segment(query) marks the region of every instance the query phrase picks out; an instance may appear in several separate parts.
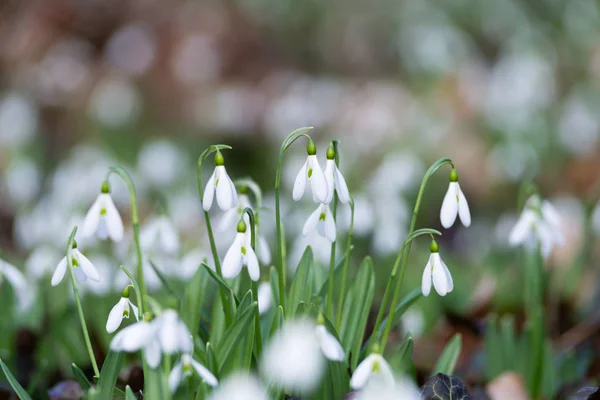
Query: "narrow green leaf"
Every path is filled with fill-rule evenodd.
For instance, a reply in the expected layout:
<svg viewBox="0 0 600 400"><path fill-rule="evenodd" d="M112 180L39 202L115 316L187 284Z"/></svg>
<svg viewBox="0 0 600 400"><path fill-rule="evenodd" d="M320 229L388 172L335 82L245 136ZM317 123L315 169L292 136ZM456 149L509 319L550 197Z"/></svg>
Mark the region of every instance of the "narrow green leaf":
<svg viewBox="0 0 600 400"><path fill-rule="evenodd" d="M256 302L253 302L253 304L239 315L237 315L233 323L225 333L223 337L217 345L215 353L219 363L219 372L225 364L233 354L234 349L244 335L247 335L251 325L253 324L254 315L257 311L258 306Z"/></svg>
<svg viewBox="0 0 600 400"><path fill-rule="evenodd" d="M351 355L351 368L355 369L359 360L360 350L374 293L374 287L375 283L374 279L373 264L370 257L366 257L361 264L358 272L346 296L342 316L342 322L340 328L340 336L342 345L347 355Z"/></svg>
<svg viewBox="0 0 600 400"><path fill-rule="evenodd" d="M220 277L205 263L202 263L202 265L208 272L211 278L223 289L224 289L228 296L232 296L235 301L235 305L239 304L239 300L235 297L233 289Z"/></svg>
<svg viewBox="0 0 600 400"><path fill-rule="evenodd" d="M440 356L432 373L432 377L433 376L439 373L452 376L461 350L462 344L462 338L460 333L456 333L447 345Z"/></svg>
<svg viewBox="0 0 600 400"><path fill-rule="evenodd" d="M337 263L335 267L334 268L334 282L339 282L340 278L341 280L342 272L343 268L342 267L345 261L345 254ZM328 285L329 279L327 278L322 284L320 289L318 293L320 297L324 298L327 296L328 290Z"/></svg>
<svg viewBox="0 0 600 400"><path fill-rule="evenodd" d="M273 304L281 304L280 301L278 274L276 267L272 266L270 269L270 281L271 291L273 298Z"/></svg>
<svg viewBox="0 0 600 400"><path fill-rule="evenodd" d="M125 396L126 400L137 400L137 398L132 390L129 385L127 385L125 391Z"/></svg>
<svg viewBox="0 0 600 400"><path fill-rule="evenodd" d="M74 363L73 364L72 362L71 367L75 380L80 384L81 388L85 391L89 389L92 385L78 366Z"/></svg>
<svg viewBox="0 0 600 400"><path fill-rule="evenodd" d="M0 358L0 365L9 383L15 392L21 400L31 400L31 397L29 395L12 374L4 362Z"/></svg>
<svg viewBox="0 0 600 400"><path fill-rule="evenodd" d="M395 371L395 372L400 373L407 375L411 372L413 365L412 356L414 345L413 339L409 333L406 338L402 344L393 354L394 354L390 360L390 364Z"/></svg>
<svg viewBox="0 0 600 400"><path fill-rule="evenodd" d="M292 319L295 314L295 310L302 301L309 303L311 298L314 279L312 271L313 255L311 247L307 246L297 268L291 285L287 305L287 309L291 311L287 317Z"/></svg>
<svg viewBox="0 0 600 400"><path fill-rule="evenodd" d="M161 269L157 267L153 261L149 260L151 267L154 271L166 290L172 295L176 297L181 301L182 299L181 295L178 290L175 290L164 275Z"/></svg>
<svg viewBox="0 0 600 400"><path fill-rule="evenodd" d="M515 359L516 344L515 329L515 323L513 315L506 315L501 319L500 324L501 342L499 343L502 349L503 364L503 370L509 370L513 368L513 364Z"/></svg>
<svg viewBox="0 0 600 400"><path fill-rule="evenodd" d="M207 363L206 365L209 370L218 378L220 377L219 368L219 364L216 357L213 346L211 343L207 343L206 345Z"/></svg>
<svg viewBox="0 0 600 400"><path fill-rule="evenodd" d="M169 388L164 386L164 379L161 368L151 369L146 362L143 363L144 381L144 385L143 396L144 400L163 400L167 397Z"/></svg>
<svg viewBox="0 0 600 400"><path fill-rule="evenodd" d="M202 307L204 300L204 295L209 276L203 268L199 266L191 281L185 286L183 298L180 305L180 315L182 319L186 324L190 332L194 333L198 332L202 313Z"/></svg>
<svg viewBox="0 0 600 400"><path fill-rule="evenodd" d="M97 386L100 393L99 398L109 400L113 398L113 392L120 372L123 359L123 353L110 350L105 359L101 371Z"/></svg>
<svg viewBox="0 0 600 400"><path fill-rule="evenodd" d="M282 327L284 319L284 312L282 307L278 306L274 315L270 331L270 337L271 337Z"/></svg>
<svg viewBox="0 0 600 400"><path fill-rule="evenodd" d="M530 347L528 350L529 357L526 377L526 381L529 394L533 398L538 398L540 393L543 376L544 340L545 342L544 318L541 311L537 310L531 314L533 314L531 318Z"/></svg>
<svg viewBox="0 0 600 400"><path fill-rule="evenodd" d="M232 363L230 363L230 371L237 370L250 370L254 346L254 336L255 332L253 323L248 328L247 333L243 335L237 347L236 353ZM236 318L241 317L243 312L247 309L251 307L254 301L253 298L253 294L250 289L242 299L236 313ZM223 375L226 375L228 371L224 371Z"/></svg>

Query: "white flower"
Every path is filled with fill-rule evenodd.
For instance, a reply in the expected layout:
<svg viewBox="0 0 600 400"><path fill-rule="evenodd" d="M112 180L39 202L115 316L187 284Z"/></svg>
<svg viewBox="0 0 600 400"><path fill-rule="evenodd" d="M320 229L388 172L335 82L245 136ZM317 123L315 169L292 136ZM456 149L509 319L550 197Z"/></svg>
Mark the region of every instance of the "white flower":
<svg viewBox="0 0 600 400"><path fill-rule="evenodd" d="M413 382L405 378L400 378L391 385L385 382L374 380L368 384L357 395L356 400L395 400L399 399L406 400L418 400L421 398L419 390Z"/></svg>
<svg viewBox="0 0 600 400"><path fill-rule="evenodd" d="M438 247L436 242L433 240L430 247L431 253L430 257L425 267L422 278L422 292L424 296L428 296L431 289L432 281L433 279L433 286L440 296L444 296L453 290L453 281L450 272L438 253Z"/></svg>
<svg viewBox="0 0 600 400"><path fill-rule="evenodd" d="M313 200L318 203L326 203L329 195L328 191L327 182L319 164L316 154L316 148L311 139L307 147L308 156L306 161L296 177L293 190L293 200L298 201L304 195L307 179L310 183L313 196Z"/></svg>
<svg viewBox="0 0 600 400"><path fill-rule="evenodd" d="M536 194L528 199L518 221L509 234L509 243L513 246L524 244L540 245L541 251L544 258L547 258L555 245L560 246L564 244L565 239L561 229L560 216L552 204L546 200L542 201Z"/></svg>
<svg viewBox="0 0 600 400"><path fill-rule="evenodd" d="M328 204L333 200L334 190L337 191L338 197L341 203L346 204L350 201L350 197L347 185L345 180L343 176L339 170L336 164L334 159L329 159L330 151L328 150L327 156L328 156L324 173L327 182L328 190L328 195L327 200L324 202ZM335 157L335 154L332 156Z"/></svg>
<svg viewBox="0 0 600 400"><path fill-rule="evenodd" d="M200 249L194 249L189 251L186 255L182 257L178 267L172 269L168 271L171 275L179 278L185 280L191 279L195 274L197 270L203 262L206 262L214 271L214 267L211 262L207 257L206 252Z"/></svg>
<svg viewBox="0 0 600 400"><path fill-rule="evenodd" d="M250 235L243 220L240 220L238 227L238 232L232 244L227 252L223 261L222 270L223 277L228 278L235 278L240 272L243 265L246 265L251 279L254 281L258 281L260 276L260 270L258 260L255 253L250 244Z"/></svg>
<svg viewBox="0 0 600 400"><path fill-rule="evenodd" d="M466 199L462 191L458 182L458 175L455 169L452 169L450 176L450 181L448 189L443 201L440 213L440 218L442 226L447 229L453 225L458 214L462 223L465 227L469 227L471 223L471 219L469 207Z"/></svg>
<svg viewBox="0 0 600 400"><path fill-rule="evenodd" d="M315 389L320 382L324 372L326 363L318 342L315 337L315 328L314 323L304 320L289 321L274 335L264 350L260 366L263 374L270 380L290 390L305 392L310 392Z"/></svg>
<svg viewBox="0 0 600 400"><path fill-rule="evenodd" d="M336 230L335 221L329 208L329 205L324 203L319 205L315 211L309 216L304 225L302 233L305 237L316 228L321 236L326 238L333 243L336 239Z"/></svg>
<svg viewBox="0 0 600 400"><path fill-rule="evenodd" d="M122 322L123 318L129 318L131 308L135 317L138 322L138 308L134 305L133 305L129 299L129 294L130 288L128 285L123 291L122 296L118 303L112 308L110 312L107 320L106 329L108 333L112 333L118 329Z"/></svg>
<svg viewBox="0 0 600 400"><path fill-rule="evenodd" d="M179 238L176 230L168 216L164 215L159 215L149 219L140 232L140 240L142 248L147 250L157 248L162 252L166 254L175 255L179 252L180 246Z"/></svg>
<svg viewBox="0 0 600 400"><path fill-rule="evenodd" d="M270 399L266 391L255 377L240 373L236 373L236 374L229 376L225 382L224 382L210 394L209 400L268 400Z"/></svg>
<svg viewBox="0 0 600 400"><path fill-rule="evenodd" d="M263 314L267 312L271 307L272 303L272 299L270 282L261 282L258 286L258 294L257 294L259 314Z"/></svg>
<svg viewBox="0 0 600 400"><path fill-rule="evenodd" d="M230 209L224 213L219 222L218 226L219 232L226 232L234 226L239 220L243 215L243 210L247 207L252 209L251 203L249 197L246 193L241 192L238 197L237 206ZM245 223L248 223L247 219Z"/></svg>
<svg viewBox="0 0 600 400"><path fill-rule="evenodd" d="M315 329L315 333L317 341L324 356L330 360L335 361L344 361L345 357L344 351L341 345L337 339L330 333L327 330L323 324L318 324Z"/></svg>
<svg viewBox="0 0 600 400"><path fill-rule="evenodd" d="M392 370L390 366L380 354L372 353L364 359L358 366L351 377L350 385L353 390L359 390L365 387L371 380L375 380L387 386L391 386L394 385L394 378Z"/></svg>
<svg viewBox="0 0 600 400"><path fill-rule="evenodd" d="M156 368L160 363L161 353L169 354L173 354L177 352L184 353L191 353L193 350L193 343L191 335L185 324L179 318L176 312L171 309L166 309L156 318L149 322L142 320L121 330L111 341L110 348L115 351L135 352L139 350L143 350L146 360L151 368Z"/></svg>
<svg viewBox="0 0 600 400"><path fill-rule="evenodd" d="M13 288L17 301L20 310L25 310L31 305L34 298L35 298L34 294L22 272L15 267L4 260L0 259L0 283L2 282L2 278L5 278Z"/></svg>
<svg viewBox="0 0 600 400"><path fill-rule="evenodd" d="M94 281L99 281L100 277L96 269L89 259L82 254L77 248L76 242L73 242L73 246L70 251L74 270L75 277L80 281L84 281L88 278ZM57 286L62 280L68 268L67 257L65 256L59 263L52 277L51 282L52 286Z"/></svg>
<svg viewBox="0 0 600 400"><path fill-rule="evenodd" d="M45 245L40 245L33 250L25 261L25 269L28 277L38 280L53 272L57 262L61 258L61 254L51 246Z"/></svg>
<svg viewBox="0 0 600 400"><path fill-rule="evenodd" d="M87 213L83 223L81 233L84 238L90 238L95 234L102 240L109 238L114 242L118 242L123 239L124 229L123 223L118 211L110 195L110 190L108 182L104 181L101 192Z"/></svg>
<svg viewBox="0 0 600 400"><path fill-rule="evenodd" d="M260 235L258 225L256 229L257 231L258 240L257 245L257 254L258 258L263 265L269 265L271 261L271 254L269 245L267 241L264 236Z"/></svg>
<svg viewBox="0 0 600 400"><path fill-rule="evenodd" d="M203 197L203 208L206 212L211 208L216 191L217 203L224 212L236 206L237 202L237 197L236 190L233 183L229 177L224 166L224 159L221 153L217 152L215 156L215 167L214 171L206 185Z"/></svg>
<svg viewBox="0 0 600 400"><path fill-rule="evenodd" d="M184 353L181 357L180 361L174 366L169 375L168 380L170 391L174 393L183 380L185 378L191 375L194 370L200 378L209 385L213 387L218 385L218 380L207 368L197 361L193 359L190 354Z"/></svg>

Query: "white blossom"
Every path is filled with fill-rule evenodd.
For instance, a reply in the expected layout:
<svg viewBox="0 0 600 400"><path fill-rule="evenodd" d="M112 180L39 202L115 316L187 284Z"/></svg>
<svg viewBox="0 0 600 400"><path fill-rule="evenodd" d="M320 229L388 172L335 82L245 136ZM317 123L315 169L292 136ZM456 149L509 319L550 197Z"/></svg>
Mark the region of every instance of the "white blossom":
<svg viewBox="0 0 600 400"><path fill-rule="evenodd" d="M309 216L304 225L302 233L305 237L316 228L320 236L327 238L332 244L336 239L336 228L335 221L328 204L323 203L319 205L315 211Z"/></svg>
<svg viewBox="0 0 600 400"><path fill-rule="evenodd" d="M431 250L431 255L425 267L422 278L422 292L424 296L428 296L430 292L433 280L433 286L440 296L444 296L453 290L453 281L450 273L446 265L441 258L438 252L436 243L432 241Z"/></svg>
<svg viewBox="0 0 600 400"><path fill-rule="evenodd" d="M118 211L111 197L108 183L106 180L102 186L102 190L86 215L82 226L81 233L84 238L89 238L96 235L103 240L109 238L114 242L118 242L123 239L124 231L123 223Z"/></svg>
<svg viewBox="0 0 600 400"><path fill-rule="evenodd" d="M458 182L458 175L455 169L453 169L450 175L450 183L442 204L440 212L440 217L441 223L444 228L450 228L454 223L458 215L462 223L465 227L469 227L471 223L471 217L469 207L466 199L462 191Z"/></svg>
<svg viewBox="0 0 600 400"><path fill-rule="evenodd" d="M392 370L387 361L383 358L381 354L372 353L364 359L358 366L351 377L350 385L353 390L359 390L367 386L372 380L376 380L387 386L392 386L394 383L394 378Z"/></svg>
<svg viewBox="0 0 600 400"><path fill-rule="evenodd" d="M204 211L208 211L211 207L216 192L217 202L220 208L224 211L229 210L237 205L237 196L235 187L232 181L228 175L224 166L224 159L221 153L217 152L215 156L215 167L214 171L206 185L202 202Z"/></svg>
<svg viewBox="0 0 600 400"><path fill-rule="evenodd" d="M218 382L217 378L203 365L197 361L193 359L191 355L185 352L181 357L180 361L175 365L169 374L168 381L171 392L175 392L183 380L194 372L205 382L210 386L217 386Z"/></svg>
<svg viewBox="0 0 600 400"><path fill-rule="evenodd" d="M73 266L73 270L76 278L80 281L84 281L88 278L94 281L99 281L100 277L96 269L89 259L82 254L77 248L75 241L72 248L70 249ZM51 282L52 286L57 286L63 279L68 267L67 257L65 255L59 263L52 277Z"/></svg>

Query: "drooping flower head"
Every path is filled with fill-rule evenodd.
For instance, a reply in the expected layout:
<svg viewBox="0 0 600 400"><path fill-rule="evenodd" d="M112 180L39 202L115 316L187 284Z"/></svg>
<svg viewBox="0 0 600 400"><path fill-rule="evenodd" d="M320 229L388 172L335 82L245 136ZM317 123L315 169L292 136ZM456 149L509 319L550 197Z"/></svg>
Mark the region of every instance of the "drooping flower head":
<svg viewBox="0 0 600 400"><path fill-rule="evenodd" d="M251 246L251 235L243 219L241 219L238 224L237 229L237 234L232 244L227 252L223 261L222 270L223 277L228 278L235 278L239 273L244 265L247 267L250 278L254 281L258 281L260 277L260 270L258 260L253 248Z"/></svg>
<svg viewBox="0 0 600 400"><path fill-rule="evenodd" d="M319 164L316 154L316 144L310 139L307 145L307 152L308 156L306 161L298 173L294 184L293 193L293 199L296 201L300 200L304 194L307 180L310 184L313 196L313 200L317 203L326 203L329 195L328 191L327 182Z"/></svg>
<svg viewBox="0 0 600 400"><path fill-rule="evenodd" d="M195 373L199 377L210 386L214 387L218 385L218 379L203 365L192 358L191 354L183 353L181 357L180 361L175 365L169 374L168 381L171 392L175 392L183 380Z"/></svg>
<svg viewBox="0 0 600 400"><path fill-rule="evenodd" d="M110 312L107 320L106 329L108 333L112 333L118 329L122 322L123 318L129 318L132 309L135 317L136 321L139 321L138 316L138 308L129 300L130 294L130 290L131 286L128 285L123 289L121 298L117 304L112 308Z"/></svg>
<svg viewBox="0 0 600 400"><path fill-rule="evenodd" d="M336 337L329 332L325 326L325 321L324 317L321 312L318 317L317 324L315 328L315 335L320 347L321 351L326 358L333 361L344 361L345 357L345 353L340 343Z"/></svg>
<svg viewBox="0 0 600 400"><path fill-rule="evenodd" d="M123 239L124 229L123 223L118 211L110 195L110 186L107 179L102 183L101 192L87 213L83 223L81 233L84 238L89 238L96 235L103 240L109 238L114 242L119 242Z"/></svg>
<svg viewBox="0 0 600 400"><path fill-rule="evenodd" d="M444 296L453 290L453 281L450 273L447 267L439 255L439 248L435 240L432 240L430 247L431 254L423 273L422 280L422 292L424 296L428 296L433 282L433 286L440 296Z"/></svg>
<svg viewBox="0 0 600 400"><path fill-rule="evenodd" d="M0 285L5 278L13 288L13 291L16 297L18 305L20 310L25 310L30 306L35 298L33 291L22 272L18 269L4 260L0 259Z"/></svg>
<svg viewBox="0 0 600 400"><path fill-rule="evenodd" d="M332 244L336 239L336 228L335 221L328 204L323 203L319 205L315 211L309 216L304 225L302 233L305 237L316 228L320 236L327 238Z"/></svg>
<svg viewBox="0 0 600 400"><path fill-rule="evenodd" d="M394 385L394 378L392 369L387 362L379 352L378 348L376 347L373 352L366 357L357 367L352 376L350 381L350 385L353 390L360 390L371 384L384 385L389 387Z"/></svg>
<svg viewBox="0 0 600 400"><path fill-rule="evenodd" d="M334 192L334 188L337 193L339 199L341 203L346 204L351 200L346 182L343 176L337 167L335 158L336 154L333 142L328 148L326 155L327 159L324 173L328 188L328 196L325 203L329 204L333 200Z"/></svg>
<svg viewBox="0 0 600 400"><path fill-rule="evenodd" d="M265 388L264 389L258 379L245 373L238 372L231 375L217 388L210 394L209 400L246 400L250 399L255 400L269 400L270 398Z"/></svg>
<svg viewBox="0 0 600 400"><path fill-rule="evenodd" d="M151 217L141 230L140 237L141 247L146 250L157 248L161 253L169 255L176 255L179 253L180 245L179 237L175 228L169 217L166 214L162 213L160 215Z"/></svg>
<svg viewBox="0 0 600 400"><path fill-rule="evenodd" d="M218 206L224 211L226 211L236 206L237 202L237 194L233 183L226 171L224 164L224 158L221 152L217 151L214 158L215 163L215 167L214 171L206 185L203 197L203 208L206 212L211 208L215 194L216 193Z"/></svg>
<svg viewBox="0 0 600 400"><path fill-rule="evenodd" d="M443 201L440 213L440 218L442 226L447 229L453 225L458 214L462 223L465 227L469 227L471 223L471 219L469 207L466 199L462 191L458 182L458 174L455 168L453 168L450 173L450 181L448 189Z"/></svg>
<svg viewBox="0 0 600 400"><path fill-rule="evenodd" d="M100 279L99 275L96 269L89 259L80 252L77 247L77 243L74 239L72 247L70 250L75 277L80 281L84 281L88 278L94 281L99 281ZM63 279L67 269L68 265L67 257L65 256L59 263L52 277L51 282L52 286L57 286Z"/></svg>

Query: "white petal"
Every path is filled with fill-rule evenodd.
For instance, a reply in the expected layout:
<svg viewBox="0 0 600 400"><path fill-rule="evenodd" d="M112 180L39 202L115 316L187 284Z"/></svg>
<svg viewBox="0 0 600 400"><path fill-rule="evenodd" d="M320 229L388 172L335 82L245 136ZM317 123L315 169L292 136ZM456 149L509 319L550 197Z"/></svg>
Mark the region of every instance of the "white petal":
<svg viewBox="0 0 600 400"><path fill-rule="evenodd" d="M213 387L218 385L218 381L216 377L205 367L201 364L195 360L192 359L191 362L192 367L195 369L196 373L200 376L202 380L208 384L209 386Z"/></svg>
<svg viewBox="0 0 600 400"><path fill-rule="evenodd" d="M260 261L263 265L269 265L271 261L271 256L270 249L268 243L264 237L264 236L259 235L258 238L258 257Z"/></svg>
<svg viewBox="0 0 600 400"><path fill-rule="evenodd" d="M154 336L156 332L156 328L154 324L149 322L141 321L127 327L118 332L111 341L110 348L115 351L119 351L134 352L146 346L150 341L154 341Z"/></svg>
<svg viewBox="0 0 600 400"><path fill-rule="evenodd" d="M174 310L168 309L160 315L158 322L159 326L158 331L158 338L162 351L167 354L173 354L183 345L183 341L187 341L188 332L186 332L182 336L181 328L177 314Z"/></svg>
<svg viewBox="0 0 600 400"><path fill-rule="evenodd" d="M233 182L227 174L227 181L230 187L231 197L232 197L231 200L232 208L233 208L237 207L238 203L238 199L237 192L235 186Z"/></svg>
<svg viewBox="0 0 600 400"><path fill-rule="evenodd" d="M234 192L232 192L232 186L229 181L230 180L228 176L224 166L218 166L215 168L216 172L216 183L215 181L216 188L217 202L221 210L226 211L230 209L236 205L233 203L234 197Z"/></svg>
<svg viewBox="0 0 600 400"><path fill-rule="evenodd" d="M174 367L169 374L168 380L170 392L174 393L179 386L181 382L182 378L182 373L183 367L181 362L178 362Z"/></svg>
<svg viewBox="0 0 600 400"><path fill-rule="evenodd" d="M147 362L149 366L153 369L157 368L160 364L161 354L159 342L156 340L151 340L144 348L144 353Z"/></svg>
<svg viewBox="0 0 600 400"><path fill-rule="evenodd" d="M140 242L142 249L147 250L151 250L155 245L156 240L158 236L160 227L160 221L159 217L151 217L144 225L140 233Z"/></svg>
<svg viewBox="0 0 600 400"><path fill-rule="evenodd" d="M360 363L354 372L352 376L350 381L350 385L353 390L359 390L363 388L367 383L371 375L374 361L377 360L376 354L370 354Z"/></svg>
<svg viewBox="0 0 600 400"><path fill-rule="evenodd" d="M238 222L240 216L238 208L234 207L224 213L219 222L218 227L219 232L226 232L234 226L236 222Z"/></svg>
<svg viewBox="0 0 600 400"><path fill-rule="evenodd" d="M335 161L327 159L324 174L327 183L328 191L328 195L325 203L329 204L333 200L334 192L334 186L335 184L334 179L334 175Z"/></svg>
<svg viewBox="0 0 600 400"><path fill-rule="evenodd" d="M202 204L205 211L209 211L211 207L214 198L215 190L215 185L216 167L206 185L204 192Z"/></svg>
<svg viewBox="0 0 600 400"><path fill-rule="evenodd" d="M388 385L394 385L395 380L393 372L390 366L384 358L380 355L378 355L379 371L380 376L383 378L384 382Z"/></svg>
<svg viewBox="0 0 600 400"><path fill-rule="evenodd" d="M309 216L304 225L302 232L303 235L306 236L315 229L319 221L319 219L321 212L321 206L318 206L316 210Z"/></svg>
<svg viewBox="0 0 600 400"><path fill-rule="evenodd" d="M432 279L432 264L431 255L430 258L427 263L424 270L422 278L422 293L426 298L429 294L431 289Z"/></svg>
<svg viewBox="0 0 600 400"><path fill-rule="evenodd" d="M162 248L163 251L168 254L178 254L180 246L179 238L174 226L169 219L164 215L161 219L159 233L159 237Z"/></svg>
<svg viewBox="0 0 600 400"><path fill-rule="evenodd" d="M431 255L432 270L433 284L435 289L440 296L445 296L449 291L449 283L443 266L438 252Z"/></svg>
<svg viewBox="0 0 600 400"><path fill-rule="evenodd" d="M20 310L25 310L32 304L35 297L34 289L29 286L22 272L15 267L7 263L0 260L0 276L3 274L11 285L17 299L18 305Z"/></svg>
<svg viewBox="0 0 600 400"><path fill-rule="evenodd" d="M99 195L94 202L88 211L86 215L83 223L81 229L81 233L82 237L87 238L92 237L96 232L100 220L101 198L102 195Z"/></svg>
<svg viewBox="0 0 600 400"><path fill-rule="evenodd" d="M523 243L527 237L531 230L533 224L537 218L535 212L529 209L525 209L522 213L519 219L516 224L511 231L509 235L509 243L513 246Z"/></svg>
<svg viewBox="0 0 600 400"><path fill-rule="evenodd" d="M559 229L561 225L561 219L560 215L554 206L548 201L544 200L541 206L541 210L543 217L549 224L553 229Z"/></svg>
<svg viewBox="0 0 600 400"><path fill-rule="evenodd" d="M258 301L259 314L263 314L270 309L272 302L271 287L269 282L261 282L258 287L258 293L257 297Z"/></svg>
<svg viewBox="0 0 600 400"><path fill-rule="evenodd" d="M108 194L104 194L105 197L104 204L103 204L106 210L105 218L107 231L109 236L113 242L120 242L123 238L124 232L124 228L122 220L116 207L110 195Z"/></svg>
<svg viewBox="0 0 600 400"><path fill-rule="evenodd" d="M129 300L129 305L132 309L133 314L135 317L136 321L139 321L139 317L138 316L139 312L138 307L137 307L130 301Z"/></svg>
<svg viewBox="0 0 600 400"><path fill-rule="evenodd" d="M84 256L78 249L74 249L73 254L77 259L82 270L88 278L94 281L100 281L100 277L96 269L87 257Z"/></svg>
<svg viewBox="0 0 600 400"><path fill-rule="evenodd" d="M260 276L260 270L258 261L255 252L250 246L246 246L246 260L248 272L251 279L255 282L259 280Z"/></svg>
<svg viewBox="0 0 600 400"><path fill-rule="evenodd" d="M335 361L344 361L345 357L344 351L341 345L337 339L331 334L327 330L323 325L319 325L315 328L317 337L321 350L327 359Z"/></svg>
<svg viewBox="0 0 600 400"><path fill-rule="evenodd" d="M87 275L83 272L81 268L74 267L73 270L75 277L78 282L85 282L87 279Z"/></svg>
<svg viewBox="0 0 600 400"><path fill-rule="evenodd" d="M469 227L471 223L471 217L469 207L466 198L463 193L457 181L458 203L458 213L463 226Z"/></svg>
<svg viewBox="0 0 600 400"><path fill-rule="evenodd" d="M293 198L296 202L301 199L304 193L306 185L307 177L307 172L308 158L307 160L299 171L295 180L293 191Z"/></svg>
<svg viewBox="0 0 600 400"><path fill-rule="evenodd" d="M194 345L192 336L184 322L178 318L177 326L178 344L178 351L185 353L193 353Z"/></svg>
<svg viewBox="0 0 600 400"><path fill-rule="evenodd" d="M309 179L311 185L311 189L316 199L321 203L326 203L328 196L328 191L327 182L325 178L324 174L319 164L318 160L316 156L309 156L309 163L308 161L309 168L312 168L312 173Z"/></svg>
<svg viewBox="0 0 600 400"><path fill-rule="evenodd" d="M112 333L118 329L122 321L123 317L124 310L128 303L128 299L121 298L119 302L112 308L109 314L106 325L106 329L108 333ZM125 302L122 301L125 300Z"/></svg>
<svg viewBox="0 0 600 400"><path fill-rule="evenodd" d="M548 258L551 254L553 246L555 242L555 238L551 228L550 228L548 224L543 221L538 221L536 226L536 230L540 246L540 248L543 258Z"/></svg>
<svg viewBox="0 0 600 400"><path fill-rule="evenodd" d="M340 202L344 204L349 204L350 198L349 191L345 179L339 170L336 165L334 169L335 186Z"/></svg>
<svg viewBox="0 0 600 400"><path fill-rule="evenodd" d="M227 252L223 261L222 268L222 274L224 278L233 278L237 276L240 272L243 264L243 256L241 252L242 240L243 238L239 236L244 234L238 233L234 241Z"/></svg>
<svg viewBox="0 0 600 400"><path fill-rule="evenodd" d="M449 270L447 266L444 261L440 258L441 263L443 267L446 278L448 289L447 293L450 293L453 289L454 288L453 284L453 280Z"/></svg>
<svg viewBox="0 0 600 400"><path fill-rule="evenodd" d="M65 274L68 265L67 263L67 259L68 258L64 257L63 258L59 263L51 279L51 282L52 286L57 286L62 280Z"/></svg>
<svg viewBox="0 0 600 400"><path fill-rule="evenodd" d="M441 223L444 228L450 228L454 223L456 219L458 211L458 201L457 197L458 183L456 182L450 182L447 192L444 198L440 212L440 219Z"/></svg>
<svg viewBox="0 0 600 400"><path fill-rule="evenodd" d="M335 221L331 212L328 205L327 207L326 205L326 215L325 219L324 224L325 235L330 242L332 242L332 243L336 241L336 228Z"/></svg>

